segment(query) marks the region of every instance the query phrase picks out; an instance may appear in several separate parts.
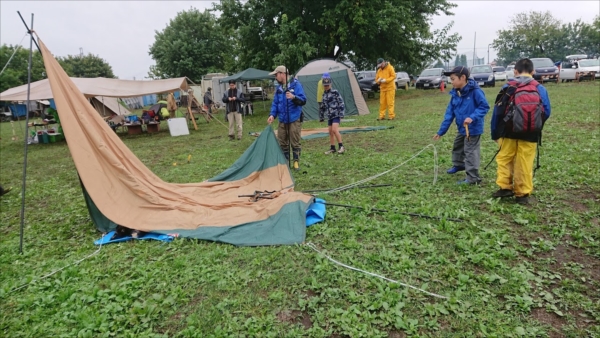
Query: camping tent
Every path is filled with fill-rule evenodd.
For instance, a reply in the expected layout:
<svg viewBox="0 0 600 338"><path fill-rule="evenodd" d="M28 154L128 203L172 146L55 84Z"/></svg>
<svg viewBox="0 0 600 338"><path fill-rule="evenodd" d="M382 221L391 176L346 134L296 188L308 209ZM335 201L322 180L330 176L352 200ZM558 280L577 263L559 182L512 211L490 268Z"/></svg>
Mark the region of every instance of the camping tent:
<svg viewBox="0 0 600 338"><path fill-rule="evenodd" d="M317 85L323 74L328 72L332 79L332 86L340 92L345 103L346 111L346 116L353 115L367 115L369 111L357 81L350 67L342 63L332 59L318 59L309 62L296 73L296 77L302 85L307 98L307 103L303 108L304 118L307 120L318 120L319 118L317 99Z"/></svg>
<svg viewBox="0 0 600 338"><path fill-rule="evenodd" d="M273 75L269 75L269 71L260 70L253 68L249 68L245 70L224 78L220 79L220 83L225 83L231 80L235 80L236 82L245 81L259 80L264 79L273 79L276 77Z"/></svg>
<svg viewBox="0 0 600 338"><path fill-rule="evenodd" d="M117 98L105 97L95 96L97 97L90 98L90 102L97 112L103 117L110 117L116 115L129 115L132 113L121 104Z"/></svg>
<svg viewBox="0 0 600 338"><path fill-rule="evenodd" d="M306 211L314 197L310 195L294 191L294 182L289 168L270 125L266 127L264 132L232 166L216 177L204 182L182 184L165 182L147 168L98 115L73 80L69 78L42 41L38 40L53 96L71 155L77 169L91 217L98 229L108 230L118 224L131 229L224 242L239 245L266 245L303 243L306 232ZM278 192L269 198L251 201L239 195L252 194L256 191Z"/></svg>

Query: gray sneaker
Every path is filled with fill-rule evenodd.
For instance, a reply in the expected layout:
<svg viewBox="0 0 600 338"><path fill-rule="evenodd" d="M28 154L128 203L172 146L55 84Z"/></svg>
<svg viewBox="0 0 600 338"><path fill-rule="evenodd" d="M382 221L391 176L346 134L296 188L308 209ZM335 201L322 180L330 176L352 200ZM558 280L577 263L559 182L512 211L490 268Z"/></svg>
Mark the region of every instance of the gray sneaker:
<svg viewBox="0 0 600 338"><path fill-rule="evenodd" d="M342 148L341 146L337 152L339 154L343 154L345 152L345 148L343 145Z"/></svg>
<svg viewBox="0 0 600 338"><path fill-rule="evenodd" d="M327 155L337 152L336 151L335 149L330 149L327 151L323 153Z"/></svg>

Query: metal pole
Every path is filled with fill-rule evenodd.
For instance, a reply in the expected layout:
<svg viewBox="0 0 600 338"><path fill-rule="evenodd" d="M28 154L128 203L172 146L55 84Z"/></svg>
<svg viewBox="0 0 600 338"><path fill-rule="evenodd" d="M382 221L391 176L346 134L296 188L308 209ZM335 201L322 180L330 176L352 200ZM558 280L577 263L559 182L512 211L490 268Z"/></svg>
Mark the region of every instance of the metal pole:
<svg viewBox="0 0 600 338"><path fill-rule="evenodd" d="M490 44L488 44L488 52L487 50L488 54L488 64L491 64L489 54L489 50Z"/></svg>
<svg viewBox="0 0 600 338"><path fill-rule="evenodd" d="M473 59L472 66L476 65L475 64L476 49L475 45L476 47L476 33L475 31L474 44Z"/></svg>
<svg viewBox="0 0 600 338"><path fill-rule="evenodd" d="M24 219L25 215L25 203L26 181L27 158L28 140L29 111L30 91L31 79L32 57L32 49L34 40L32 31L33 29L34 15L32 12L31 17L31 31L28 27L28 31L30 35L30 47L29 52L28 75L27 98L26 121L25 131L24 146L24 157L22 179L21 203L20 224L20 236L19 253L22 254L23 252ZM22 17L21 18L25 23Z"/></svg>

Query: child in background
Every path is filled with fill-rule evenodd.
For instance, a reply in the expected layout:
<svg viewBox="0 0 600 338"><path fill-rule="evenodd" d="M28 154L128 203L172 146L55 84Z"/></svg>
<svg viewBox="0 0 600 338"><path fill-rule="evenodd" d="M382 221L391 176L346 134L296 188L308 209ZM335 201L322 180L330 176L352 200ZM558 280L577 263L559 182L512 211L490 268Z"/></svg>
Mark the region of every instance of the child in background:
<svg viewBox="0 0 600 338"><path fill-rule="evenodd" d="M328 120L328 124L330 143L330 149L324 153L327 154L331 154L336 152L335 141L337 139L339 147L336 153L341 154L345 152L345 149L342 142L342 137L339 131L340 120L344 117L345 107L343 99L337 89L331 89L332 79L324 74L322 81L324 92L322 98L322 103L319 110L320 122L324 121L326 116Z"/></svg>

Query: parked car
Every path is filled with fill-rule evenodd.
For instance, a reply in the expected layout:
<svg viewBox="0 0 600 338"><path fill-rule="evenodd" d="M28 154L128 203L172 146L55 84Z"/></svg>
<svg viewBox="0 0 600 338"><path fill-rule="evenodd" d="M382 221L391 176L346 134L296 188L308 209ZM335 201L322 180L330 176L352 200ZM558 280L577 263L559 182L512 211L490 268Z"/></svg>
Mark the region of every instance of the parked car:
<svg viewBox="0 0 600 338"><path fill-rule="evenodd" d="M535 80L541 83L548 82L554 82L558 83L559 77L559 71L552 60L548 58L532 58L531 60L533 63L535 72L533 76Z"/></svg>
<svg viewBox="0 0 600 338"><path fill-rule="evenodd" d="M491 87L495 87L495 79L493 70L490 65L477 65L470 68L471 78L476 82L477 82L480 87L484 87L488 86Z"/></svg>
<svg viewBox="0 0 600 338"><path fill-rule="evenodd" d="M410 84L409 85L410 80L410 76L405 72L397 72L396 75L396 79L395 81L397 90L398 89L403 89L407 90Z"/></svg>
<svg viewBox="0 0 600 338"><path fill-rule="evenodd" d="M506 81L507 79L506 69L504 67L500 66L497 66L492 68L494 74L495 80L496 81Z"/></svg>
<svg viewBox="0 0 600 338"><path fill-rule="evenodd" d="M573 61L569 60L563 61L560 68L560 80L566 82L575 80L579 80L581 78L590 78L600 79L600 59L584 59L582 60Z"/></svg>
<svg viewBox="0 0 600 338"><path fill-rule="evenodd" d="M508 65L505 70L505 74L506 74L507 81L512 80L514 80L515 76L514 75L514 65Z"/></svg>
<svg viewBox="0 0 600 338"><path fill-rule="evenodd" d="M379 86L375 84L375 78L376 72L374 71L361 71L355 73L357 77L357 80L359 84L360 90L368 92L373 91L377 91L379 90Z"/></svg>
<svg viewBox="0 0 600 338"><path fill-rule="evenodd" d="M262 100L264 101L269 99L268 94L264 91L262 87L247 87L249 97L251 101L258 100Z"/></svg>
<svg viewBox="0 0 600 338"><path fill-rule="evenodd" d="M446 77L443 73L444 69L442 68L431 68L423 71L419 76L417 81L415 85L416 89L430 89L439 88L441 82L446 81Z"/></svg>

